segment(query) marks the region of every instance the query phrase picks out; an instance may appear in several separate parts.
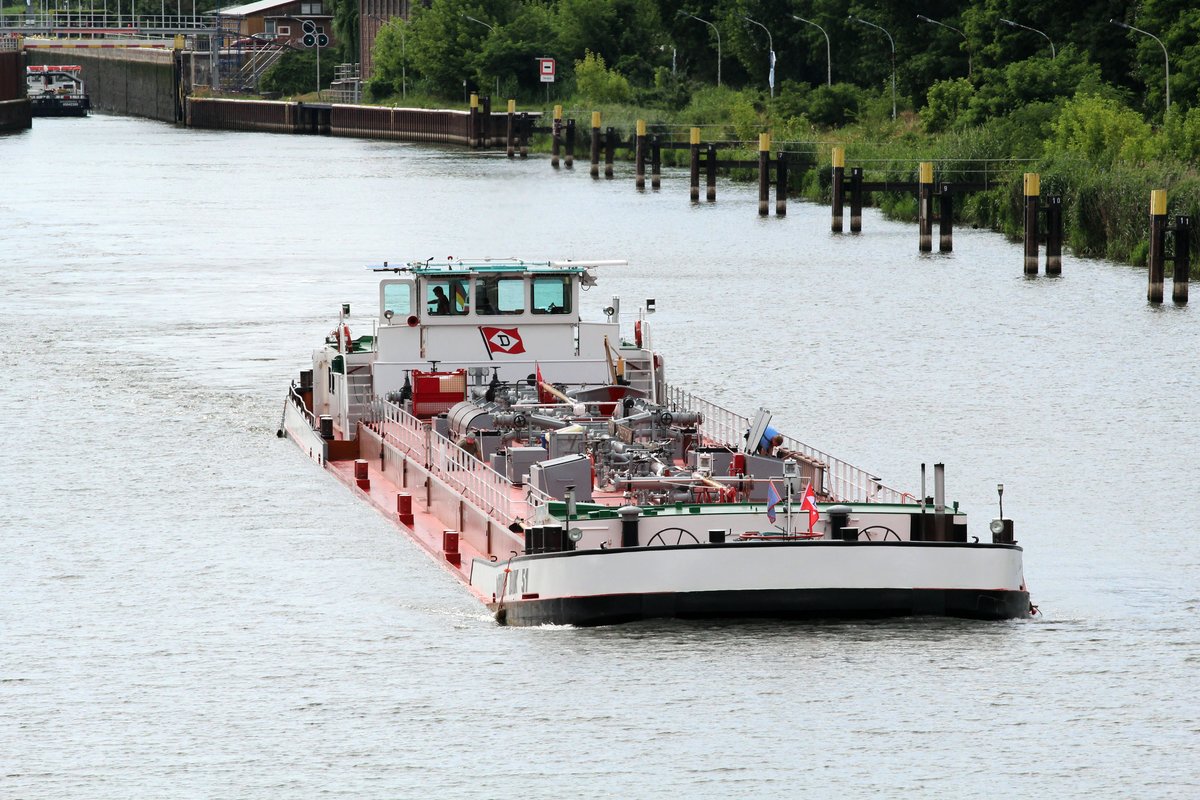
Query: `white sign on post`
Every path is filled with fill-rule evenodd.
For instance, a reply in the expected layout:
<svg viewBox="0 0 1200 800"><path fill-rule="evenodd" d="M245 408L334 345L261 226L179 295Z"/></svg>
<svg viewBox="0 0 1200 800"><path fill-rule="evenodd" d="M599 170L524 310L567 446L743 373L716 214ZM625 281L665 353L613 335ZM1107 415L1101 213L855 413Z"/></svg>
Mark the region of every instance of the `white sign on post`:
<svg viewBox="0 0 1200 800"><path fill-rule="evenodd" d="M556 64L554 58L538 58L540 81L544 83L551 83L555 82L555 74Z"/></svg>

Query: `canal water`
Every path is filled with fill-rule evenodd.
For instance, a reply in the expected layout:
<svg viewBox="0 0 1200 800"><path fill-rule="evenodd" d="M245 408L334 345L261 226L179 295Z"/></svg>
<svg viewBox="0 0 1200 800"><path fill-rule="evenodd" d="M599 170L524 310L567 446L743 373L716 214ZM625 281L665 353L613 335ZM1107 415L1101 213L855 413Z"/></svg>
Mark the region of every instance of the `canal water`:
<svg viewBox="0 0 1200 800"><path fill-rule="evenodd" d="M0 353L0 431L9 453L0 488L0 796L17 798L918 797L1200 797L1200 733L1195 696L1200 660L1200 428L1197 424L1200 305L1148 307L1143 270L1067 256L1062 278L1023 277L1020 246L990 232L959 230L953 255L918 255L916 229L866 212L863 235L831 236L827 209L793 202L786 218L758 219L753 189L722 184L717 204L689 205L684 175L667 174L660 192L637 193L626 168L611 182L529 161L394 143L189 130L100 114L86 120L37 120L33 131L0 137ZM971 534L985 536L1002 483L1041 618L1000 624L932 621L857 624L655 623L596 629L501 629L450 576L276 434L285 390L349 301L354 333L368 333L376 279L364 265L449 256L629 259L629 267L605 268L587 304L596 316L612 294L658 301L653 326L673 381L746 415L767 406L782 429L916 494L921 464L946 463L948 494L971 513Z"/></svg>

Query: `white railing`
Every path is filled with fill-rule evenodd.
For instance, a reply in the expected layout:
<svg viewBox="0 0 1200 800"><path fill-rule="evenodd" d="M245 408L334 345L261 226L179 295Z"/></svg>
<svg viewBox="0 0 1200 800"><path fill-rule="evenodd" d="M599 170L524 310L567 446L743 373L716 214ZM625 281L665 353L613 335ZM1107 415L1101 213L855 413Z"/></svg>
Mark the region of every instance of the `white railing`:
<svg viewBox="0 0 1200 800"><path fill-rule="evenodd" d="M429 466L429 427L396 405L377 397L372 402L372 420L380 425L380 433L383 438L405 452L412 459L427 467Z"/></svg>
<svg viewBox="0 0 1200 800"><path fill-rule="evenodd" d="M550 502L554 498L531 486L525 486L524 498L519 498L511 481L437 432L433 431L429 425L387 400L374 398L371 408L371 417L385 441L395 445L490 516L506 525L517 519L531 520L537 508Z"/></svg>
<svg viewBox="0 0 1200 800"><path fill-rule="evenodd" d="M430 431L430 467L431 471L462 494L491 517L508 522L512 522L511 503L512 483L480 460L437 432Z"/></svg>
<svg viewBox="0 0 1200 800"><path fill-rule="evenodd" d="M867 471L849 464L826 453L789 437L785 436L782 447L800 453L824 464L826 476L826 492L844 502L917 503L917 498L884 485ZM667 390L668 406L674 410L700 412L703 418L698 430L709 440L740 450L750 426L749 419L695 396L685 390L669 386Z"/></svg>
<svg viewBox="0 0 1200 800"><path fill-rule="evenodd" d="M703 435L711 440L740 450L750 426L749 419L675 387L667 386L667 407L673 410L699 412L703 420L698 427Z"/></svg>

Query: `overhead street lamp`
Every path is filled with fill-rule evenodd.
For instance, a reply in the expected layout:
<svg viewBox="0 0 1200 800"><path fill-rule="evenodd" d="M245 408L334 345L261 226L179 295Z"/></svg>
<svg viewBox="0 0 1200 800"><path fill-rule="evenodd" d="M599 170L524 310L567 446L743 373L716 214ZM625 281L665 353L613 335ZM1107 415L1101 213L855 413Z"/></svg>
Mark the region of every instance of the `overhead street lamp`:
<svg viewBox="0 0 1200 800"><path fill-rule="evenodd" d="M1056 54L1054 44L1048 35L1042 31L1016 22L1011 20L1001 18L1000 22L1007 25L1037 33L1045 38L1049 44L1052 54L1052 60L1056 58Z"/></svg>
<svg viewBox="0 0 1200 800"><path fill-rule="evenodd" d="M681 10L677 12L677 16L681 16L693 19L702 23L710 27L716 35L717 45L717 86L721 87L721 39L719 30L716 25L693 14Z"/></svg>
<svg viewBox="0 0 1200 800"><path fill-rule="evenodd" d="M851 15L848 19L882 31L887 37L891 46L891 60L892 74L891 78L892 98L892 117L894 121L897 117L896 104L896 64L894 40L889 32L881 26L863 19Z"/></svg>
<svg viewBox="0 0 1200 800"><path fill-rule="evenodd" d="M1109 22L1119 27L1138 32L1148 36L1156 41L1163 50L1166 67L1166 77L1165 90L1166 108L1169 112L1170 106L1170 95L1169 82L1170 78L1169 65L1169 57L1165 46L1160 39L1147 31L1110 18Z"/></svg>
<svg viewBox="0 0 1200 800"><path fill-rule="evenodd" d="M463 13L462 16L466 19L481 25L489 29L490 32L494 32L495 29L494 26L480 20L472 16Z"/></svg>
<svg viewBox="0 0 1200 800"><path fill-rule="evenodd" d="M489 32L494 33L495 27L483 21L461 12L461 16L470 21L474 22L487 28ZM499 77L495 75L496 87L495 92L498 100L500 95L499 86Z"/></svg>
<svg viewBox="0 0 1200 800"><path fill-rule="evenodd" d="M968 65L968 79L972 74L972 68L970 46L969 40L963 31L959 29L923 15L917 14L916 18L921 21L937 25L946 28L955 32L962 36L967 45Z"/></svg>
<svg viewBox="0 0 1200 800"><path fill-rule="evenodd" d="M831 77L831 46L830 39L825 29L816 23L796 15L792 15L792 18L798 21L812 25L822 32L826 40L827 46L827 85L831 86L832 82Z"/></svg>
<svg viewBox="0 0 1200 800"><path fill-rule="evenodd" d="M770 96L774 97L774 77L776 57L773 45L773 39L769 30L762 23L743 15L743 19L760 27L765 31L768 37L769 53L769 72L768 81L770 92Z"/></svg>

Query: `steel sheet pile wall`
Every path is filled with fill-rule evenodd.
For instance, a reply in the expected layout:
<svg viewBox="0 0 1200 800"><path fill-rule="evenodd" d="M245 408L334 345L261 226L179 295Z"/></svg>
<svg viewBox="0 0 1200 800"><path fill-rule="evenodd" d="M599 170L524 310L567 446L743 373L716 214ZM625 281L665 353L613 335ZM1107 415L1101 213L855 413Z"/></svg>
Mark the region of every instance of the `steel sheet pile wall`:
<svg viewBox="0 0 1200 800"><path fill-rule="evenodd" d="M0 50L0 130L19 130L31 127L31 119L30 104L26 96L26 92L22 54L18 49Z"/></svg>
<svg viewBox="0 0 1200 800"><path fill-rule="evenodd" d="M270 101L194 98L188 100L187 123L190 127L215 129L289 133L297 132L297 103Z"/></svg>
<svg viewBox="0 0 1200 800"><path fill-rule="evenodd" d="M351 105L333 105L331 119L331 131L333 135L369 138L379 138L406 141L468 144L469 113L464 111L405 108L392 108Z"/></svg>

